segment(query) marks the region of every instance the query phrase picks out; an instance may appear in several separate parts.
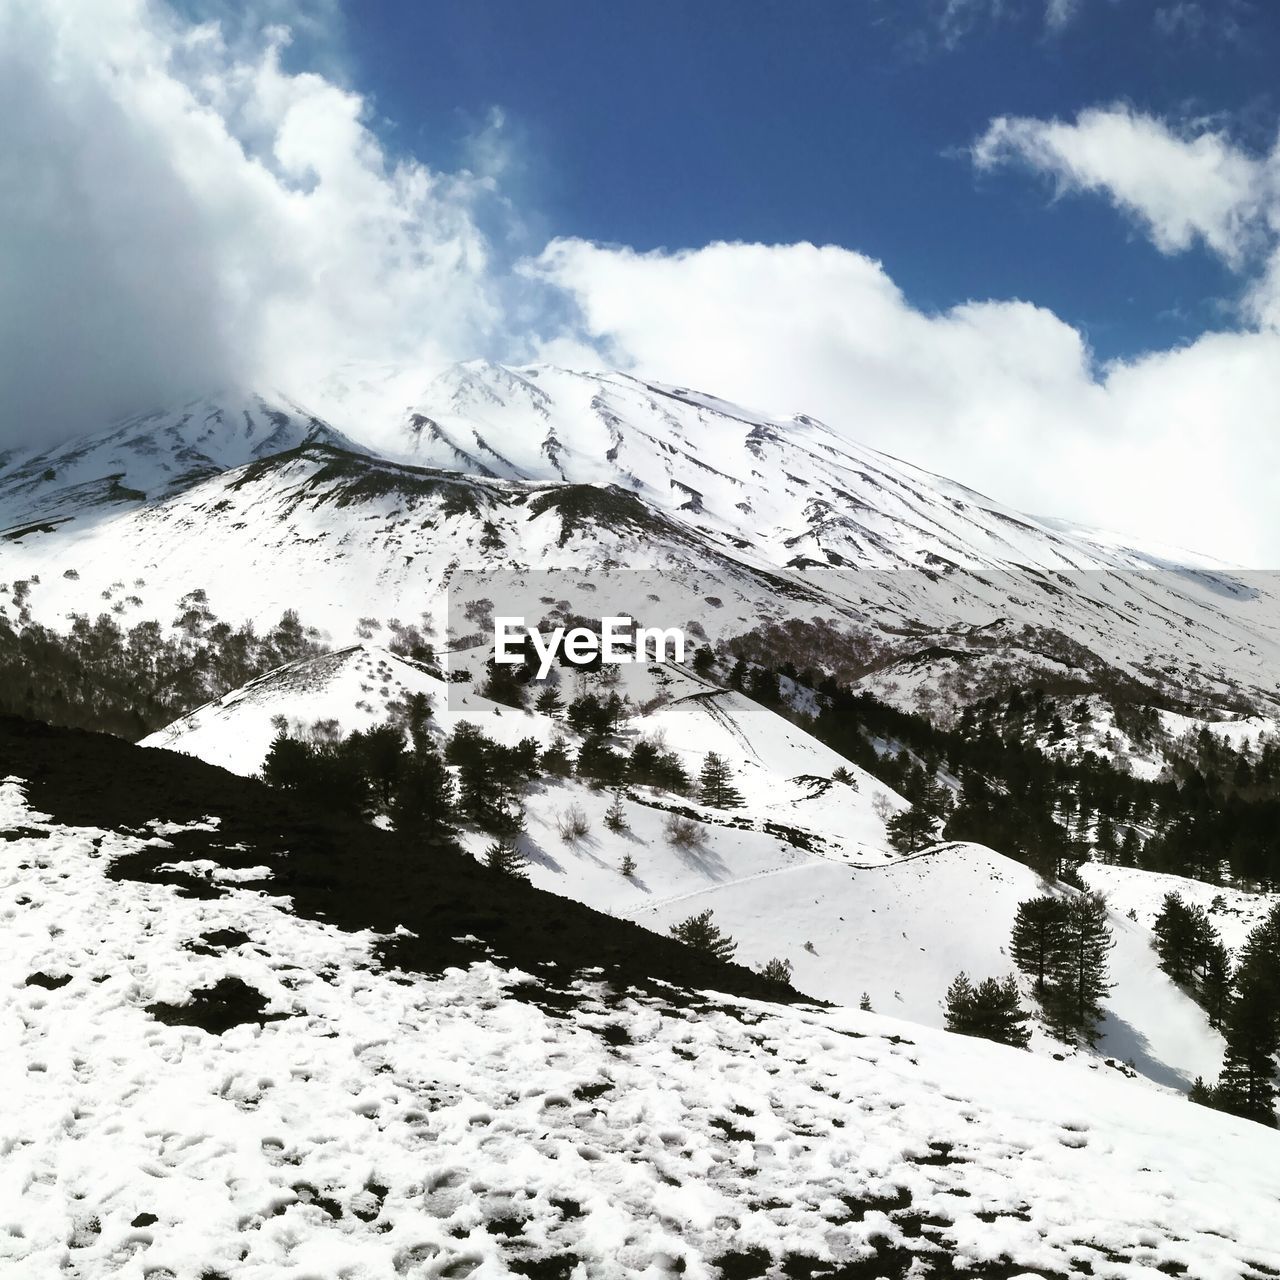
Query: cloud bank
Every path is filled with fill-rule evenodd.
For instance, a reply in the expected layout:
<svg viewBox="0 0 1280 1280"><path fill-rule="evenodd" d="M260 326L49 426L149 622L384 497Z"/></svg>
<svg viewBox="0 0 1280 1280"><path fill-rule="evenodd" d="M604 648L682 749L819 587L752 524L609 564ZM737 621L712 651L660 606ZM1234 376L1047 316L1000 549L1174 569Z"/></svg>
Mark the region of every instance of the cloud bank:
<svg viewBox="0 0 1280 1280"><path fill-rule="evenodd" d="M366 100L323 75L284 71L285 28L186 22L164 5L138 0L9 0L0 15L0 444L99 425L116 413L227 383L304 386L343 357L370 357L431 365L486 350L502 314L482 217L497 194L491 176L437 173L412 159L390 159L366 124Z"/></svg>

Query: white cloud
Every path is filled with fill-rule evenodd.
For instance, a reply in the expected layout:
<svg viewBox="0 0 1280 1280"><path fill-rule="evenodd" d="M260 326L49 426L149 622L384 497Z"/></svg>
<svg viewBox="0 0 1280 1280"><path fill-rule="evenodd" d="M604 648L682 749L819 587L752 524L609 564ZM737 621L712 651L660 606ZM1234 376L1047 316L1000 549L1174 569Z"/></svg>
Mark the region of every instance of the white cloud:
<svg viewBox="0 0 1280 1280"><path fill-rule="evenodd" d="M1080 6L1080 0L1046 0L1045 15L1046 26L1050 31L1057 32L1062 30L1075 18Z"/></svg>
<svg viewBox="0 0 1280 1280"><path fill-rule="evenodd" d="M1267 331L1207 335L1187 348L1097 368L1080 333L1044 309L1022 302L972 302L935 315L912 308L878 262L838 247L718 244L690 252L640 254L569 239L553 242L532 270L572 294L580 307L582 342L616 364L781 413L812 412L853 438L961 480L1025 509L1074 518L1257 564L1274 564L1280 556L1280 532L1272 513L1273 476L1280 470L1280 441L1270 425L1280 418L1280 335ZM561 338L554 353L562 360L573 356Z"/></svg>
<svg viewBox="0 0 1280 1280"><path fill-rule="evenodd" d="M930 25L944 50L953 50L975 32L1004 24L1012 24L1028 20L1035 22L1035 9L1020 0L930 0ZM1043 28L1051 38L1059 35L1078 17L1082 0L1043 0Z"/></svg>
<svg viewBox="0 0 1280 1280"><path fill-rule="evenodd" d="M973 159L980 169L990 170L1002 165L1020 165L1054 178L1061 191L1104 193L1116 206L1137 221L1163 253L1183 252L1199 240L1232 266L1240 266L1259 243L1275 193L1275 157L1257 157L1236 146L1222 131L1206 128L1179 133L1164 121L1120 105L1083 111L1074 122L1013 117L997 117L973 147Z"/></svg>
<svg viewBox="0 0 1280 1280"><path fill-rule="evenodd" d="M493 174L439 174L412 160L389 158L367 125L365 99L324 75L287 72L281 64L285 30L253 25L252 15L322 20L332 4L266 0L236 11L230 25L191 22L148 0L11 0L0 9L0 406L0 441L61 434L127 409L225 381L300 387L347 357L373 356L429 366L489 349L502 316L482 214L498 198ZM498 157L495 119L484 141L487 162Z"/></svg>

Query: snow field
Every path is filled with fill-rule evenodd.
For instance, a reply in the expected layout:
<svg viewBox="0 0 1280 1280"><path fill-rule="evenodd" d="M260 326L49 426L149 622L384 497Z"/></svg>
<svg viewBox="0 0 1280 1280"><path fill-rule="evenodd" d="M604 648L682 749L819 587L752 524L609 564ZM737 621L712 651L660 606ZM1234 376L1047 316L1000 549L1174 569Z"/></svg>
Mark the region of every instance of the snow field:
<svg viewBox="0 0 1280 1280"><path fill-rule="evenodd" d="M1079 1271L1126 1280L1162 1268L1223 1280L1280 1267L1271 1212L1280 1190L1276 1134L1088 1071L872 1015L733 1000L619 995L588 979L573 983L574 1000L539 1008L540 981L490 962L432 977L377 969L370 937L291 916L283 899L235 886L213 901L183 898L174 888L108 879L112 857L161 838L53 825L27 807L19 779L0 784L0 969L9 981L0 1060L0 1276L306 1280L537 1275L715 1277L728 1254L755 1258L764 1271L800 1254L899 1276L948 1263L976 1272ZM188 994L230 974L263 993L278 1019L217 1034L153 1021L143 1007ZM212 929L241 929L250 941L205 954L191 946ZM62 985L27 985L38 972Z"/></svg>

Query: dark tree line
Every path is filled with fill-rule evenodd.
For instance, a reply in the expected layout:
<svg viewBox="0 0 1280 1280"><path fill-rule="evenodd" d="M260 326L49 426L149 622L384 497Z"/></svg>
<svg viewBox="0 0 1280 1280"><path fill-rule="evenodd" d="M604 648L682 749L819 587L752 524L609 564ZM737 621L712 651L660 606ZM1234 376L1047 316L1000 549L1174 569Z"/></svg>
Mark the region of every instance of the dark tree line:
<svg viewBox="0 0 1280 1280"><path fill-rule="evenodd" d="M168 724L177 717L277 667L325 652L314 629L305 628L294 611L287 611L273 628L260 635L250 623L237 628L214 617L203 590L189 592L169 628L152 619L125 628L114 613L103 613L95 620L76 614L64 635L26 619L15 626L0 619L0 712L26 716L60 726L94 730L136 740Z"/></svg>
<svg viewBox="0 0 1280 1280"><path fill-rule="evenodd" d="M1280 904L1251 932L1236 962L1219 1020L1226 1044L1223 1067L1219 1080L1212 1086L1198 1079L1191 1092L1192 1100L1275 1127L1276 1123L1276 1059L1280 1049ZM1173 936L1167 899L1164 914L1162 964ZM1185 951L1168 961L1184 969L1192 963ZM1181 914L1174 910L1175 923Z"/></svg>

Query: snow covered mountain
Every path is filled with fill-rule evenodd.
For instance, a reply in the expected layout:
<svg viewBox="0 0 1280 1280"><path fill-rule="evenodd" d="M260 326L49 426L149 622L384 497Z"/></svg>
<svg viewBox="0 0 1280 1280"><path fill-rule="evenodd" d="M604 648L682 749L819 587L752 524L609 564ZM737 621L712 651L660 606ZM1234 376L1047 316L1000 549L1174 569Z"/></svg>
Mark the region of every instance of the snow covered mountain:
<svg viewBox="0 0 1280 1280"><path fill-rule="evenodd" d="M65 629L72 614L111 609L121 624L174 617L183 596L199 587L228 621L268 623L290 607L340 645L363 634L360 620L413 622L445 647L444 595L485 599L513 575L553 568L587 572L635 598L625 574L640 568L655 576L651 612L667 625L694 622L711 638L740 634L764 622L824 619L840 634L872 638L882 687L912 698L916 690L992 678L1007 660L1058 676L1097 682L1106 674L1185 698L1193 707L1274 704L1280 656L1280 592L1271 576L1230 573L1220 566L1022 515L954 483L860 446L812 418L772 419L684 389L659 386L628 377L471 363L437 377L403 421L343 425L385 443L382 454L359 445L311 414L269 398L223 399L141 419L35 457L9 457L0 466L0 583L22 583L22 608L38 621Z"/></svg>

